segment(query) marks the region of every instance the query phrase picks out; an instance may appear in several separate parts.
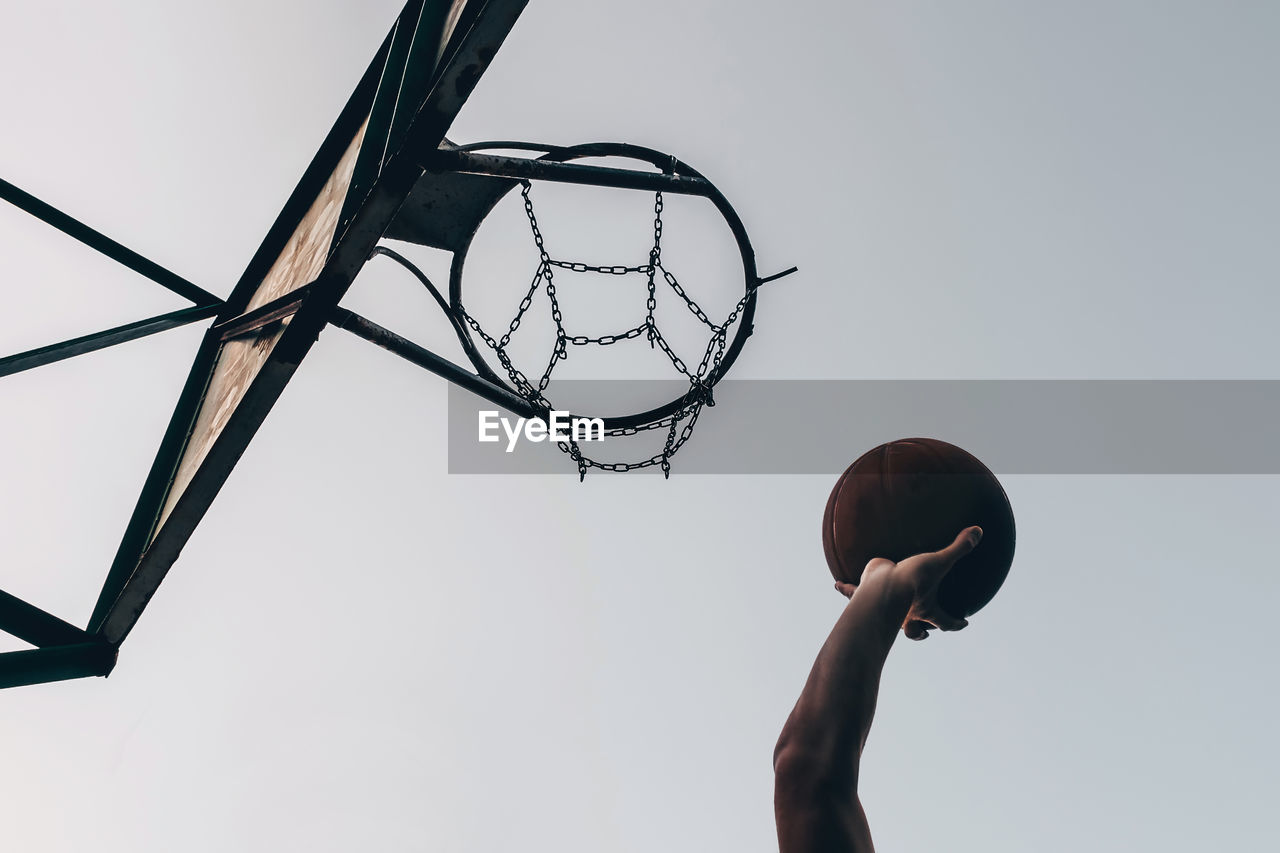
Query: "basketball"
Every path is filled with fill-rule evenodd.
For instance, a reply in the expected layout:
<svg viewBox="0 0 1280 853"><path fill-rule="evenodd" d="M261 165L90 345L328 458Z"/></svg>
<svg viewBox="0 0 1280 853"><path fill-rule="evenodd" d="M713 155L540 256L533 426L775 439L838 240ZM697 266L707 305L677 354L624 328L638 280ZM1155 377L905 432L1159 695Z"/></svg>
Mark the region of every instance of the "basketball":
<svg viewBox="0 0 1280 853"><path fill-rule="evenodd" d="M908 438L883 444L862 455L840 476L828 500L823 519L823 548L829 568L836 580L856 585L866 564L875 557L886 558L897 562L915 554L940 550L950 544L963 528L978 524L985 534L975 550L957 562L938 587L938 602L946 612L963 619L978 611L994 597L1010 570L1015 548L1015 528L1012 508L998 479L980 460L957 446L931 438Z"/></svg>

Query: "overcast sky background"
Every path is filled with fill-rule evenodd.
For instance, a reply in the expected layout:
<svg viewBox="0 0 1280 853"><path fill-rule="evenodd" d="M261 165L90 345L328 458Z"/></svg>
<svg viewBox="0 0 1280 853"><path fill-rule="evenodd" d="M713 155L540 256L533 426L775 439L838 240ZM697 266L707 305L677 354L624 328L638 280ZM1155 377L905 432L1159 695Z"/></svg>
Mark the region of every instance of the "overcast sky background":
<svg viewBox="0 0 1280 853"><path fill-rule="evenodd" d="M817 534L832 476L630 477L448 476L444 382L336 329L323 334L129 639L113 676L0 692L0 845L32 853L263 850L767 851L775 848L770 757L778 732L843 601L831 588ZM766 274L797 263L802 272L762 293L756 332L733 375L760 378L1276 379L1279 6L1263 3L1152 2L636 3L533 0L453 129L453 140L630 141L672 151L711 177L739 208ZM894 648L864 764L863 797L878 849L1004 852L1256 849L1269 843L1280 745L1275 726L1276 477L1006 476L1020 534L1015 567L1002 593L963 633ZM228 294L398 12L395 1L7 4L0 32L0 175L221 296ZM0 392L0 586L77 624L86 622L194 354L202 329L188 328L2 380ZM0 208L0 351L6 354L180 307L181 301L10 207ZM395 275L360 277L347 304L455 357L450 333L427 296Z"/></svg>

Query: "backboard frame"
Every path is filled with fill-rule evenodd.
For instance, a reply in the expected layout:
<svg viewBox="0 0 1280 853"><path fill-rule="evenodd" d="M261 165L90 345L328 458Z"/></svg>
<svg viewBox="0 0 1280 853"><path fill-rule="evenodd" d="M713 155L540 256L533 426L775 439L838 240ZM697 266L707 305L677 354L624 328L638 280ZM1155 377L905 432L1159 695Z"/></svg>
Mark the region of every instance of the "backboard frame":
<svg viewBox="0 0 1280 853"><path fill-rule="evenodd" d="M89 622L88 631L117 647L127 636L296 369L423 171L415 152L437 147L528 0L445 0L433 6L445 13L432 19L424 10L433 3L410 0L225 304L205 336ZM264 280L288 246L361 130L392 97L395 104L383 127L375 127L376 161L365 155L366 134L353 172L370 177L367 191L357 184L358 201L345 199L320 275L262 306L253 304ZM266 356L181 490L174 495L175 479L187 453L220 357L229 341L255 335L261 340L274 336ZM391 61L396 44L405 45L406 32L418 37L433 19L448 36L436 66L425 72L413 49L404 50L404 65Z"/></svg>

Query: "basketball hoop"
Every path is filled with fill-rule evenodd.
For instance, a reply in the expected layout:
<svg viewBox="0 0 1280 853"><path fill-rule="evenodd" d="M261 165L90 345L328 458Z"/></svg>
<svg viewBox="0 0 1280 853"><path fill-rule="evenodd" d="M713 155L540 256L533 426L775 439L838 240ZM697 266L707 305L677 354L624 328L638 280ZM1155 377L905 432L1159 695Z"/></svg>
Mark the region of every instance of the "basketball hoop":
<svg viewBox="0 0 1280 853"><path fill-rule="evenodd" d="M661 452L632 462L603 462L587 457L575 438L557 443L574 460L581 479L589 468L623 472L658 466L669 477L671 458L689 438L703 406L714 406L713 389L731 367L752 332L757 288L762 284L795 271L795 267L762 280L757 274L753 250L742 222L723 194L697 171L671 155L631 144L603 143L556 147L510 142L492 142L463 146L444 145L423 159L426 174L419 185L440 187L412 199L386 236L452 249L448 298L411 261L382 245L372 253L390 258L411 271L430 292L449 319L475 373L467 387L525 417L547 418L554 407L546 394L554 370L572 347L603 346L642 338L665 354L676 372L689 382L686 392L664 404L629 415L600 418L607 437L623 437L664 429L667 435ZM551 256L547 250L534 207L531 182L545 180L654 192L653 236L647 263L636 265L593 265ZM707 197L728 225L742 261L743 291L734 308L718 323L695 301L662 259L664 192ZM491 335L464 306L463 272L474 235L496 204L518 186L540 261L506 331ZM646 314L635 324L609 334L590 336L567 332L555 283L556 270L636 278L647 289ZM540 374L520 368L507 350L539 291L547 298L555 328L555 343ZM691 366L670 346L653 314L660 298L672 295L707 329L709 337L696 364ZM658 172L578 165L571 161L603 157L628 159L650 165ZM448 200L454 233L443 235L438 221L442 202ZM481 153L495 150L524 150L542 152L536 159L498 156ZM505 376L500 375L484 356L492 352ZM465 229L458 224L459 207L468 214ZM585 420L591 416L574 412L570 417Z"/></svg>

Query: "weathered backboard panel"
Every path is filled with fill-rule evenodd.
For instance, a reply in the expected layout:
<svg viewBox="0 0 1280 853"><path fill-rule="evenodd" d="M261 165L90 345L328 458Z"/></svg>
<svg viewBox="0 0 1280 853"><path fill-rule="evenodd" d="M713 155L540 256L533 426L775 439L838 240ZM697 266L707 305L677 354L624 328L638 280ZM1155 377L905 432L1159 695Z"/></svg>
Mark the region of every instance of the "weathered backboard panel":
<svg viewBox="0 0 1280 853"><path fill-rule="evenodd" d="M438 147L456 115L528 0L410 0L204 341L88 627L117 645L128 633L308 349L421 174L420 152Z"/></svg>
<svg viewBox="0 0 1280 853"><path fill-rule="evenodd" d="M288 326L289 319L285 318L256 332L223 341L212 376L156 527L162 526L236 409ZM246 306L245 311L252 311L316 280L322 271L335 237L340 216L367 126L367 121L356 133L338 164Z"/></svg>

